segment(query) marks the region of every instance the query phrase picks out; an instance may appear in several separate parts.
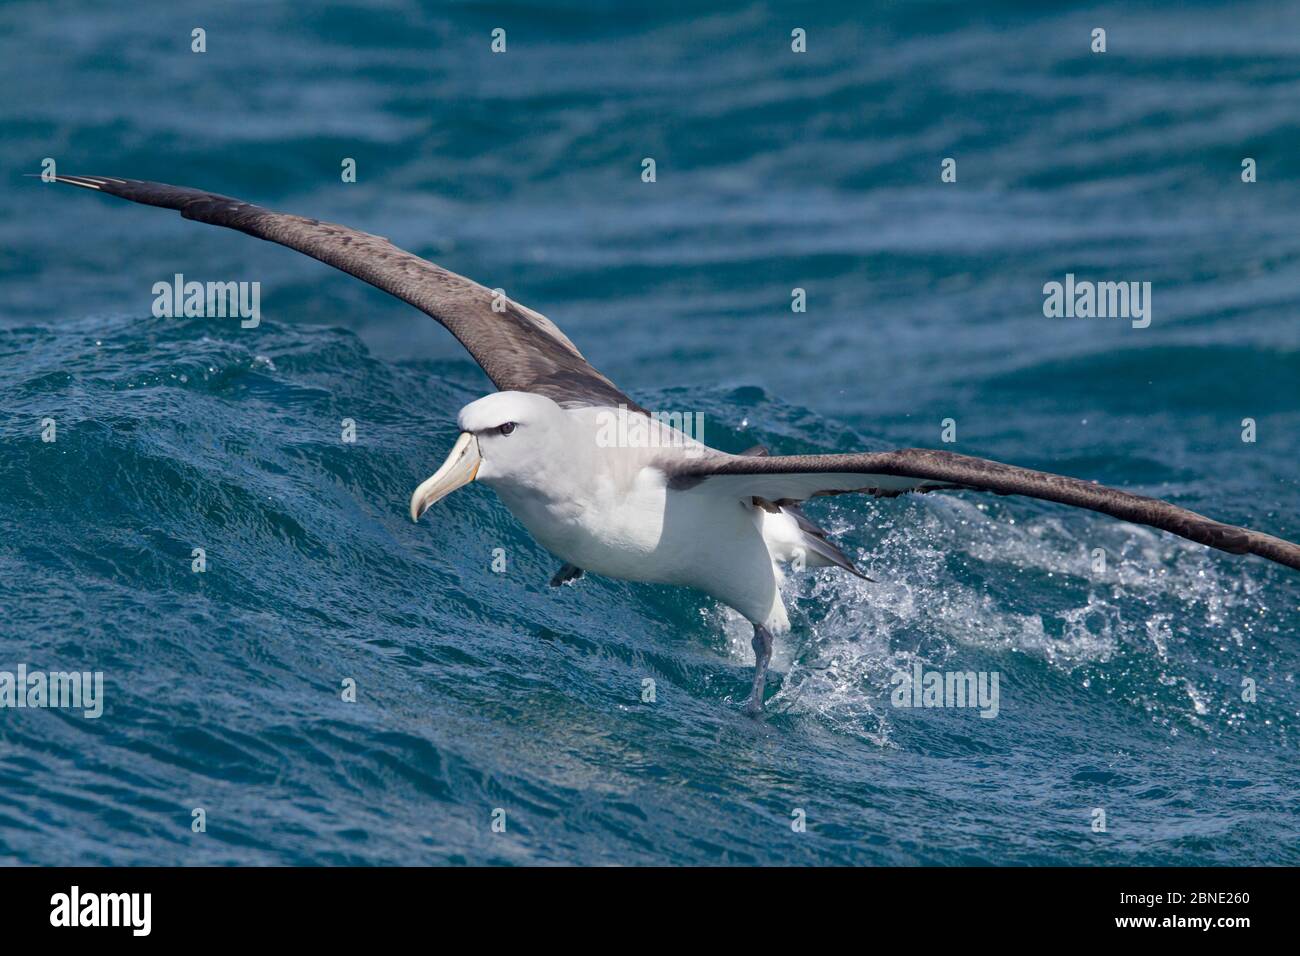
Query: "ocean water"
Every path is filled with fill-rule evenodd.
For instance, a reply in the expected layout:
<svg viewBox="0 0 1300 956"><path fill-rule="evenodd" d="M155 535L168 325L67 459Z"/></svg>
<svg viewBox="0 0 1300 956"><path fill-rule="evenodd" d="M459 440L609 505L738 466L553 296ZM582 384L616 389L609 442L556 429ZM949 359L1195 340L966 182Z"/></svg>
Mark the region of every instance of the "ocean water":
<svg viewBox="0 0 1300 956"><path fill-rule="evenodd" d="M446 332L410 307L293 252L158 211L22 177L51 156L62 171L189 184L368 230L509 294L553 318L598 367L648 408L703 412L708 442L734 451L761 441L782 454L939 445L942 420L956 422L954 450L1100 480L1289 538L1300 539L1300 170L1300 7L1263 2L1042 9L1038 4L634 4L225 4L109 5L15 0L0 7L0 241L0 669L103 671L103 716L56 709L0 709L0 861L12 864L1297 864L1300 577L1292 570L1044 502L965 495L816 501L807 508L878 583L820 570L786 585L794 631L778 645L767 719L741 714L752 668L748 626L701 594L592 577L555 591L545 585L560 563L533 543L486 487L466 487L412 525L406 501L455 441L455 412L491 386ZM1042 285L1065 277L1152 282L1152 322L1044 318ZM263 322L151 316L152 284L173 277L261 282ZM999 673L1000 713L892 707L893 673L923 668ZM1092 28L1107 29L1107 53L1090 52ZM807 54L789 51L793 28L807 30ZM357 160L358 182L340 182L343 157ZM942 158L957 159L957 182L940 182ZM507 53L489 51L493 28L507 30ZM193 28L206 29L207 53L189 51ZM790 310L794 287L807 290L807 313ZM642 158L656 159L656 183L641 182ZM1256 159L1258 182L1241 182L1244 157Z"/></svg>

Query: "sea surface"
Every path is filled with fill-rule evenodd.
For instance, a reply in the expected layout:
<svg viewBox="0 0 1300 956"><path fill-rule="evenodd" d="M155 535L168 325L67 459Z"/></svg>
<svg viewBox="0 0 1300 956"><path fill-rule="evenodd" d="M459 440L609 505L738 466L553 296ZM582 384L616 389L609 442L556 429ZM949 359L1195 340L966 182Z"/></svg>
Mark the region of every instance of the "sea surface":
<svg viewBox="0 0 1300 956"><path fill-rule="evenodd" d="M0 862L11 864L1299 864L1300 574L1093 514L1028 500L967 495L817 500L807 508L877 583L823 570L786 584L794 631L780 642L766 720L741 713L752 672L748 625L702 594L591 577L558 591L545 586L558 567L485 487L467 486L413 525L406 502L455 442L457 410L492 387L445 330L404 304L292 251L144 207L26 177L52 157L60 171L191 185L374 232L545 312L617 383L648 408L703 413L710 444L797 454L929 445L1097 480L1300 540L1300 5L1269 2L1165 5L660 3L103 4L9 0L0 19L0 669L102 671L103 716L62 709L0 709ZM1043 284L1078 279L1151 282L1151 323L1044 317ZM914 667L999 674L999 712L894 707L892 675ZM188 279L261 282L261 321L153 317L153 284Z"/></svg>

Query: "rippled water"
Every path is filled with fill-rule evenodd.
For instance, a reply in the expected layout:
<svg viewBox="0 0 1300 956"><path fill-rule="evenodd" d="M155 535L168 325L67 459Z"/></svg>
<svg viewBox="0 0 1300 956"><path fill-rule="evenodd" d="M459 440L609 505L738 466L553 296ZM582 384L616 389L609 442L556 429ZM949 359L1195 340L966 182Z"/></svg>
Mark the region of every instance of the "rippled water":
<svg viewBox="0 0 1300 956"><path fill-rule="evenodd" d="M443 330L402 304L292 252L157 211L19 178L51 155L62 170L191 184L376 232L546 312L611 377L648 407L703 411L708 441L733 451L761 441L784 453L939 444L941 419L957 421L957 450L1102 480L1283 536L1300 539L1300 235L1296 231L1300 12L1270 4L1040 11L1034 5L728 6L706 15L683 3L599 13L584 5L174 5L142 18L125 7L14 3L0 7L0 122L8 171L0 202L0 668L103 670L107 703L98 721L63 710L0 710L0 861L30 863L1300 863L1296 838L1299 580L1294 571L1046 503L970 496L818 501L809 507L878 583L820 571L788 583L794 633L777 647L776 693L762 725L738 712L750 678L749 627L699 594L590 577L559 591L544 586L559 563L535 545L485 487L466 487L414 526L405 502L454 442L456 410L491 387ZM1041 285L1065 275L1153 282L1153 324L1043 318ZM1000 673L1000 715L891 707L891 674L921 661L926 668ZM261 281L263 324L150 317L152 283L186 278ZM792 27L808 30L809 54L788 53ZM1108 28L1108 53L1087 51L1092 27ZM943 156L958 158L958 183L938 182ZM208 30L208 54L188 52L193 26ZM341 158L357 158L358 183L339 182ZM504 57L487 48L495 26L509 31ZM793 287L808 290L808 313L790 313ZM1259 182L1239 181L1244 156L1258 160ZM644 156L657 159L657 183L640 182ZM192 548L207 549L208 571L191 572ZM1244 417L1257 420L1259 441L1239 440ZM192 808L207 810L207 833L191 832ZM340 442L341 419L357 422L356 444Z"/></svg>

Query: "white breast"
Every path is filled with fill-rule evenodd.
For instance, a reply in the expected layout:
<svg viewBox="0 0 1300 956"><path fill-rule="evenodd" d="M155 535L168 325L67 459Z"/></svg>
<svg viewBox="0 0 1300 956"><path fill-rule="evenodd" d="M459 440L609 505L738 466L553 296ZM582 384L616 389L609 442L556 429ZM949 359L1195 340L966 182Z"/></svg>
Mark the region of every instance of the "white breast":
<svg viewBox="0 0 1300 956"><path fill-rule="evenodd" d="M777 633L789 628L777 585L777 573L755 512L749 501L704 486L683 490L669 490L663 472L653 464L663 456L657 449L599 447L583 438L588 429L575 429L563 455L550 456L522 483L492 482L501 499L539 544L562 560L594 574L636 581L674 584L700 589Z"/></svg>

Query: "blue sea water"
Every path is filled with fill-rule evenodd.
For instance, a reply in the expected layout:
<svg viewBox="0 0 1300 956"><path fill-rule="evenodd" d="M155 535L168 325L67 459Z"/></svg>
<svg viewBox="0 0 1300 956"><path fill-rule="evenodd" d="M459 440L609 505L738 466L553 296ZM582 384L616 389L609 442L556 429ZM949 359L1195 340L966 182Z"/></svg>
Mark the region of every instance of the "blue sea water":
<svg viewBox="0 0 1300 956"><path fill-rule="evenodd" d="M466 487L412 525L405 503L454 442L456 410L491 387L447 333L410 307L293 252L158 211L21 177L52 156L62 171L189 184L377 233L547 313L609 377L649 408L704 412L709 442L733 451L760 442L783 454L939 445L943 419L957 423L955 450L1098 480L1300 540L1300 117L1300 7L1272 2L1051 7L1035 4L415 4L99 4L17 1L0 6L0 281L0 669L103 670L105 713L0 709L0 862L24 864L771 864L1297 864L1300 579L1292 570L1040 501L969 496L821 500L808 506L878 584L823 570L788 583L794 630L780 645L767 720L742 715L752 659L744 622L698 593L589 577L572 588L545 587L557 566L483 486ZM1043 317L1042 285L1066 275L1152 282L1152 324ZM920 661L927 669L999 672L1000 714L893 708L891 675ZM262 282L262 323L153 317L151 287L173 277ZM957 159L957 183L940 183L941 158ZM1092 28L1107 29L1107 53L1090 52ZM808 53L789 51L793 28L807 30ZM357 160L357 183L340 182L342 158ZM507 30L507 53L490 52L493 28ZM1256 159L1258 182L1241 182L1242 158ZM190 52L193 28L206 29L207 53ZM794 287L807 290L807 313L791 313ZM657 182L641 182L642 158L656 159Z"/></svg>

